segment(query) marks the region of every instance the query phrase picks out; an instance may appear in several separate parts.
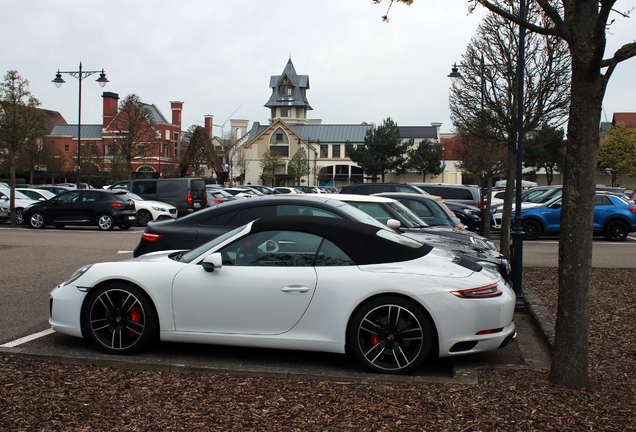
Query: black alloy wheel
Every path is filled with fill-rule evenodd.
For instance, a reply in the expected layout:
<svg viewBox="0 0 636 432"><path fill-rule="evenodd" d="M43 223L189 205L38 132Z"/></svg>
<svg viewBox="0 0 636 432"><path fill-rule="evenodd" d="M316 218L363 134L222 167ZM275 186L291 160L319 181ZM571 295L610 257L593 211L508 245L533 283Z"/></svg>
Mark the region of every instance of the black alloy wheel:
<svg viewBox="0 0 636 432"><path fill-rule="evenodd" d="M137 215L137 222L140 226L144 227L147 226L148 222L153 220L151 213L145 210L140 210Z"/></svg>
<svg viewBox="0 0 636 432"><path fill-rule="evenodd" d="M537 221L533 219L528 219L530 220L523 221L522 226L525 233L524 239L529 240L536 240L541 236L542 230L541 224Z"/></svg>
<svg viewBox="0 0 636 432"><path fill-rule="evenodd" d="M110 283L91 292L83 311L83 330L100 349L112 354L131 354L142 350L154 341L158 333L158 320L154 306L144 292L135 286L119 283Z"/></svg>
<svg viewBox="0 0 636 432"><path fill-rule="evenodd" d="M607 240L614 241L623 241L627 239L629 233L629 229L628 225L624 222L620 220L611 220L607 225L605 229L604 235Z"/></svg>
<svg viewBox="0 0 636 432"><path fill-rule="evenodd" d="M374 299L362 306L354 315L348 333L348 342L351 350L357 360L366 368L377 373L400 374L408 374L421 366L428 357L433 344L432 328L429 319L419 306L409 300L400 297L388 296Z"/></svg>

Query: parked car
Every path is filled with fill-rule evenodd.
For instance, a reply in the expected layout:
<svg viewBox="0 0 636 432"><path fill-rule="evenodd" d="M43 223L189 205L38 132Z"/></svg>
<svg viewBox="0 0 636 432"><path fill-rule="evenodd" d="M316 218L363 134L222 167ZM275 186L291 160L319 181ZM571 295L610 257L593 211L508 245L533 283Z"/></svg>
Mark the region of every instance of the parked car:
<svg viewBox="0 0 636 432"><path fill-rule="evenodd" d="M109 189L130 191L140 196L145 199L164 202L174 206L178 209L178 215L183 216L206 207L207 205L207 199L205 181L199 178L172 178L168 179L141 179L120 181L111 185Z"/></svg>
<svg viewBox="0 0 636 432"><path fill-rule="evenodd" d="M149 223L134 253L135 257L151 252L172 249L192 249L238 226L258 218L293 215L330 217L351 220L386 227L390 214L385 220L382 213L367 211L370 206L361 210L348 205L342 200L329 195L317 195L302 194L283 196L267 196L219 204L204 211L173 221ZM419 241L423 241L440 248L453 251L464 258L500 271L507 279L510 269L507 261L500 253L477 244L440 236L412 228L408 233ZM424 226L423 222L399 203L387 198L373 197L377 201L385 201L394 202L405 214L403 219L411 217L414 221L411 226L417 221ZM430 231L437 232L442 230L429 227ZM347 196L357 198L371 198L352 195ZM398 226L391 226L394 230Z"/></svg>
<svg viewBox="0 0 636 432"><path fill-rule="evenodd" d="M427 194L423 190L410 184L390 183L357 183L344 186L339 193L346 194L366 195L370 195L379 193L392 192L417 193L422 193Z"/></svg>
<svg viewBox="0 0 636 432"><path fill-rule="evenodd" d="M595 235L602 235L609 241L625 241L630 233L636 231L636 206L629 204L618 197L598 192L595 197L595 203L593 229ZM523 232L524 230L526 240L535 240L545 234L558 234L560 230L560 222L562 198L556 198L544 205L521 210Z"/></svg>
<svg viewBox="0 0 636 432"><path fill-rule="evenodd" d="M18 191L25 195L29 198L36 200L42 201L50 199L57 195L48 190L31 188L16 188L16 191Z"/></svg>
<svg viewBox="0 0 636 432"><path fill-rule="evenodd" d="M164 252L122 262L99 263L83 267L50 293L50 326L57 332L76 337L87 337L100 349L111 354L130 354L143 350L158 338L164 341L315 351L349 354L368 370L378 373L403 374L415 372L428 357L447 357L495 350L512 342L516 334L514 320L515 294L498 274L381 227L333 218L296 216L267 218L251 222L191 251Z"/></svg>
<svg viewBox="0 0 636 432"><path fill-rule="evenodd" d="M253 185L249 184L247 185L240 185L240 187L242 187L252 189L264 195L269 195L274 193L274 192L273 188L268 187L260 185Z"/></svg>
<svg viewBox="0 0 636 432"><path fill-rule="evenodd" d="M47 201L36 201L24 210L24 224L28 224L33 228L43 228L47 225L52 225L56 228L62 228L67 225L96 225L102 230L111 230L116 226L123 230L128 229L136 222L136 215L135 204L125 191L118 191L98 189L77 189L59 195Z"/></svg>
<svg viewBox="0 0 636 432"><path fill-rule="evenodd" d="M276 194L300 194L305 193L294 187L274 187L273 189L273 193Z"/></svg>
<svg viewBox="0 0 636 432"><path fill-rule="evenodd" d="M478 207L467 204L460 203L449 201L444 201L444 204L452 211L462 224L466 226L468 230L475 232L479 232L481 228L481 211Z"/></svg>
<svg viewBox="0 0 636 432"><path fill-rule="evenodd" d="M522 194L521 206L522 210L542 206L546 203L555 199L562 195L562 186L551 186L549 187L539 187L526 190ZM491 207L491 227L500 230L503 216L503 204L499 204ZM513 199L513 210L516 208L514 202L517 200Z"/></svg>
<svg viewBox="0 0 636 432"><path fill-rule="evenodd" d="M23 222L24 218L23 214L25 209L32 204L37 202L39 202L30 198L18 191L15 191L15 209L16 223L20 226ZM0 191L0 203L5 205L10 208L11 190L2 188Z"/></svg>
<svg viewBox="0 0 636 432"><path fill-rule="evenodd" d="M38 185L38 189L44 190L48 190L56 195L69 191L76 190L77 188L75 187L59 185Z"/></svg>
<svg viewBox="0 0 636 432"><path fill-rule="evenodd" d="M238 198L249 198L262 195L261 193L253 189L246 188L240 187L228 187L223 189L225 191Z"/></svg>
<svg viewBox="0 0 636 432"><path fill-rule="evenodd" d="M146 226L148 222L156 220L173 219L177 219L178 211L175 206L165 203L157 201L147 200L131 192L127 192L128 197L134 201L137 214L136 223L140 226Z"/></svg>
<svg viewBox="0 0 636 432"><path fill-rule="evenodd" d="M222 189L215 189L217 188L212 189L208 188L207 190L206 188L208 207L222 202L234 200L239 198L226 191Z"/></svg>
<svg viewBox="0 0 636 432"><path fill-rule="evenodd" d="M313 186L294 186L295 189L299 191L304 193L317 194L323 194L327 192L325 191L320 189L320 188Z"/></svg>
<svg viewBox="0 0 636 432"><path fill-rule="evenodd" d="M430 195L406 193L382 193L373 195L390 198L397 200L410 210L430 226L450 227L460 229L464 229L465 226L445 204L443 200L439 197Z"/></svg>
<svg viewBox="0 0 636 432"><path fill-rule="evenodd" d="M415 186L429 194L441 197L446 202L452 202L471 205L480 209L482 208L481 191L479 186L473 185L438 183L422 183L412 182L408 184Z"/></svg>

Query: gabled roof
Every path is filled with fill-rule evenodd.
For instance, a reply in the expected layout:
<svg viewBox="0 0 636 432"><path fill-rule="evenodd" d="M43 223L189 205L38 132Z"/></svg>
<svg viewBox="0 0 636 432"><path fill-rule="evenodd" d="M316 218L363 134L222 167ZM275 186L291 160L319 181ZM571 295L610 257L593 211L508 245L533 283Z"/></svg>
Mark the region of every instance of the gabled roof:
<svg viewBox="0 0 636 432"><path fill-rule="evenodd" d="M636 129L636 113L614 113L613 115L612 124L615 125L619 123L624 123L627 129Z"/></svg>
<svg viewBox="0 0 636 432"><path fill-rule="evenodd" d="M78 125L68 125L56 125L48 136L50 137L55 136L71 136L74 138L78 138ZM102 139L102 125L89 125L81 124L81 139Z"/></svg>
<svg viewBox="0 0 636 432"><path fill-rule="evenodd" d="M372 129L373 125L364 123L359 125L335 125L295 124L289 125L279 120L269 125L261 125L257 122L255 122L251 131L246 145L248 145L267 130L273 130L280 126L279 122L284 124L288 128L292 130L306 142L310 141L314 143L318 140L322 143L343 143L347 141L354 143L362 143L368 130Z"/></svg>
<svg viewBox="0 0 636 432"><path fill-rule="evenodd" d="M166 123L170 124L171 122L168 121L155 104L146 104L146 105L152 113L153 117L155 123Z"/></svg>
<svg viewBox="0 0 636 432"><path fill-rule="evenodd" d="M269 100L264 106L270 108L280 106L300 106L305 107L310 110L312 109L307 100L303 95L303 89L309 89L309 80L308 75L298 75L290 58L282 74L275 76L271 76L269 85L272 89L272 94ZM279 89L285 77L288 78L293 88L291 96L285 95L281 95Z"/></svg>

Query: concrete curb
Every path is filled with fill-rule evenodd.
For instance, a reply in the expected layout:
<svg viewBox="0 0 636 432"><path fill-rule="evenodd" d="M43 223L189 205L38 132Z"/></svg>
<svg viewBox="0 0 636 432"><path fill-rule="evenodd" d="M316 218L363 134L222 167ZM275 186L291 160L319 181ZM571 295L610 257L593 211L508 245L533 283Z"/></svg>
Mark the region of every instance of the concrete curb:
<svg viewBox="0 0 636 432"><path fill-rule="evenodd" d="M555 335L555 320L542 303L524 276L523 278L523 291L525 304L528 311L531 315L546 341L550 349L553 347Z"/></svg>

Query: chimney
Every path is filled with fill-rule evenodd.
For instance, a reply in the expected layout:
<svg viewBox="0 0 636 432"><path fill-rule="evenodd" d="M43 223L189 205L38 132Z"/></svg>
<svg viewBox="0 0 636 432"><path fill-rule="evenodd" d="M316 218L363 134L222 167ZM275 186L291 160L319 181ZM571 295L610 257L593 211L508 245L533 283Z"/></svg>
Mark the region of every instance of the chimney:
<svg viewBox="0 0 636 432"><path fill-rule="evenodd" d="M118 110L118 94L110 92L105 92L102 94L103 100L103 128L106 128L111 122L117 114Z"/></svg>
<svg viewBox="0 0 636 432"><path fill-rule="evenodd" d="M171 101L172 119L172 124L174 124L180 126L182 121L181 112L183 108L183 103L185 102L177 101Z"/></svg>
<svg viewBox="0 0 636 432"><path fill-rule="evenodd" d="M208 133L211 139L212 137L213 139L213 116L211 115L206 115L204 116L205 122L205 129Z"/></svg>

